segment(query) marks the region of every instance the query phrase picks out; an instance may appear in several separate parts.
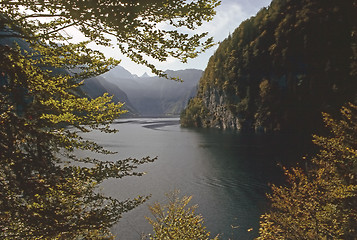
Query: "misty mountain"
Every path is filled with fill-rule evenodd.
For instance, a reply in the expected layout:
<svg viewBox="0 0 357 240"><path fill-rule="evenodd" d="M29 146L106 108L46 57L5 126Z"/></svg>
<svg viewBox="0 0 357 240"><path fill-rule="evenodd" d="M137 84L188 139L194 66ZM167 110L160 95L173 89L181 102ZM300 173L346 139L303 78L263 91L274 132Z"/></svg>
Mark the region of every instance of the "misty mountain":
<svg viewBox="0 0 357 240"><path fill-rule="evenodd" d="M175 71L169 70L165 72L171 77L178 77L184 82L175 81L157 77L151 77L146 73L139 77L120 66L118 66L103 75L84 80L84 84L78 90L78 94L87 96L91 98L95 98L102 95L107 92L113 96L113 102L125 102L124 109L128 110L131 116L135 115L148 116L156 116L179 115L186 106L189 99L196 95L198 82L202 75L202 70L191 69ZM14 46L15 41L23 50L31 51L27 42L21 39L15 38L0 38L0 45ZM71 74L67 70L48 67L55 74ZM8 34L8 32L4 30L0 32L0 36ZM76 68L71 70L75 72Z"/></svg>
<svg viewBox="0 0 357 240"><path fill-rule="evenodd" d="M197 85L199 80L202 75L203 71L195 69L189 69L176 71L168 70L165 72L171 77L178 77L184 82L175 81L157 77L151 77L145 74L141 77L132 74L119 65L117 67L102 75L107 81L117 86L125 92L134 108L143 116L156 116L179 115L187 104L188 100L196 94Z"/></svg>
<svg viewBox="0 0 357 240"><path fill-rule="evenodd" d="M129 100L125 92L123 91L116 85L107 81L107 80L100 76L96 76L98 77L93 77L85 80L83 85L79 87L87 96L93 99L94 98L101 96L105 93L109 93L109 95L113 96L112 101L116 103L121 102L126 104L122 108L128 110L130 116L135 115L137 115L137 110L133 106Z"/></svg>

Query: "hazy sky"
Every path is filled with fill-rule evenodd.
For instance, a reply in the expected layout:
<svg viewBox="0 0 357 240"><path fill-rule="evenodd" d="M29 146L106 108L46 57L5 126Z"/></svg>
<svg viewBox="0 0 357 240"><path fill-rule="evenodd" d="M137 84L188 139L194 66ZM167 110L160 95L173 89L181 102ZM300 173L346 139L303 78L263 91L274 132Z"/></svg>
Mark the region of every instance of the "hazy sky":
<svg viewBox="0 0 357 240"><path fill-rule="evenodd" d="M223 40L239 26L242 21L256 14L261 8L266 7L270 4L271 0L221 0L221 5L216 9L217 13L213 20L210 22L206 23L197 30L199 32L209 32L209 35L214 37L215 43ZM188 63L184 64L175 59L169 59L167 62L151 61L158 69L165 70L169 69L174 70L193 68L204 70L207 65L210 56L212 56L217 46L215 46L207 51L207 52L200 55L197 58L189 60ZM117 59L121 59L121 65L132 73L140 76L146 72L150 75L152 75L150 69L132 62L127 58L120 54L119 49L105 48L99 48L95 47L105 53L106 57L113 57Z"/></svg>

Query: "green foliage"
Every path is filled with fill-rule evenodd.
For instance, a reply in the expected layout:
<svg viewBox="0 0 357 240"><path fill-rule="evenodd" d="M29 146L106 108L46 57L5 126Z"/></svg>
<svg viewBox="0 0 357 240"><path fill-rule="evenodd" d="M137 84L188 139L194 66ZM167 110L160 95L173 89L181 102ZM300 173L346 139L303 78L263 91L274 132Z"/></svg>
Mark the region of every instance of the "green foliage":
<svg viewBox="0 0 357 240"><path fill-rule="evenodd" d="M310 0L295 1L273 0L270 6L259 11L256 16L246 20L226 39L219 46L215 53L211 58L200 81L198 98L208 99L218 91L221 95L226 106L238 106L243 101L240 108L247 106L246 111L237 111L237 108L230 108L232 114L240 121L242 126L257 127L263 127L268 130L296 130L303 131L310 130L323 125L320 119L319 112L325 112L336 113L343 103L353 101L356 95L357 83L356 78L356 31L357 27L355 19L356 5L354 1ZM271 89L269 96L261 97L261 91L260 84L265 80L269 82ZM207 109L214 112L210 105L221 104L204 101ZM224 122L223 118L219 120Z"/></svg>
<svg viewBox="0 0 357 240"><path fill-rule="evenodd" d="M117 40L117 46L121 52L137 63L146 65L152 69L154 73L164 76L163 72L156 69L146 58L149 57L163 61L173 56L185 63L189 58L193 58L213 45L213 39L206 37L208 33L196 34L186 34L187 30L195 30L205 21L210 21L215 13L214 8L219 5L219 0L197 0L186 2L181 0L169 1L154 0L150 1L133 1L129 0L113 1L93 1L89 0L81 1L58 1L52 0L44 2L40 1L11 0L1 3L2 11L2 26L6 25L18 32L10 32L9 35L30 39L44 38L64 42L69 39L59 31L74 26L88 39L100 45L111 46L113 37ZM159 23L167 25L165 29L158 27ZM176 29L183 29L182 33Z"/></svg>
<svg viewBox="0 0 357 240"><path fill-rule="evenodd" d="M178 197L178 191L171 194L167 194L168 202L167 204L163 205L156 203L149 207L152 214L154 218L146 218L153 227L154 235L149 235L149 239L156 240L172 239L183 240L198 240L209 239L210 233L206 231L206 229L203 224L203 217L195 213L197 205L192 206L188 206L192 198L191 196L189 197L185 196L181 198ZM216 236L214 239L218 239Z"/></svg>
<svg viewBox="0 0 357 240"><path fill-rule="evenodd" d="M202 102L202 99L196 98L190 99L190 100L187 108L183 110L180 116L180 124L185 127L203 127L204 125L202 119L204 119L206 114L208 113L207 109L205 108Z"/></svg>
<svg viewBox="0 0 357 240"><path fill-rule="evenodd" d="M123 104L113 104L109 96L105 94L95 99L88 99L80 96L78 88L86 78L104 73L120 62L112 59L106 59L102 53L87 48L88 42L70 43L70 38L62 35L60 31L74 25L90 40L103 45L109 45L109 35L114 35L119 41L119 49L137 62L152 66L143 59L142 53L163 61L170 55L184 60L188 57L193 57L200 51L211 45L210 40L202 44L201 39L206 34L190 36L178 32L158 29L155 25L169 20L173 26L193 29L213 16L217 1L194 1L187 3L180 1L151 1L147 3L128 1L1 1L0 27L0 157L0 239L113 239L109 228L118 221L124 213L144 202L148 198L142 196L122 201L104 195L96 188L105 180L111 178L121 178L127 176L141 176L143 173L136 170L140 165L154 161L156 158L131 159L122 159L114 161L105 161L88 157L81 158L76 156L75 151L87 150L101 154L113 154L96 143L83 139L83 133L94 131L112 133L117 131L110 128L110 124L124 112L121 108Z"/></svg>
<svg viewBox="0 0 357 240"><path fill-rule="evenodd" d="M120 218L122 213L128 211L145 201L145 197L125 201L109 198L97 192L96 186L106 179L112 177L119 178L130 175L142 175L134 171L137 166L152 161L149 157L141 160L129 159L107 162L89 158L81 159L72 155L75 149L89 150L105 154L110 153L95 143L82 139L79 133L94 130L113 132L109 127L110 123L122 113L121 104L110 103L111 97L105 96L90 100L76 96L75 89L79 84L74 80L101 70L102 66L96 64L96 57L88 52L91 61L79 61L80 53L72 51L70 62L86 64L87 71L73 76L66 74L56 75L42 66L66 66L65 57L61 56L63 48L59 47L52 58L46 57L55 49L39 47L33 53L23 52L19 49L1 46L0 67L2 74L0 92L0 158L1 162L0 175L1 192L0 199L0 226L2 230L0 234L2 239L74 239L78 238L107 239L112 236L108 229ZM66 158L89 165L82 167L66 164L61 160Z"/></svg>
<svg viewBox="0 0 357 240"><path fill-rule="evenodd" d="M321 147L320 153L311 159L311 165L306 172L297 167L290 170L285 169L285 173L288 178L289 186L272 186L272 193L269 197L272 204L272 210L262 216L259 240L260 239L356 239L357 233L357 212L356 208L357 200L357 117L357 106L351 104L341 109L342 120L333 120L330 115L324 113L324 121L331 131L332 136L328 137L324 137L314 136L314 143Z"/></svg>

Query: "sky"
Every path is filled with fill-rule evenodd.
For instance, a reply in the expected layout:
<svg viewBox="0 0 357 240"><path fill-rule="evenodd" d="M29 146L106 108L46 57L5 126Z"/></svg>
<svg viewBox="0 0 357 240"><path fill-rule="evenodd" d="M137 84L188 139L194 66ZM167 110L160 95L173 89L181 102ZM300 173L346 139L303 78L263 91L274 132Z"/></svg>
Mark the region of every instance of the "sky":
<svg viewBox="0 0 357 240"><path fill-rule="evenodd" d="M241 22L252 16L254 16L261 8L269 6L271 0L221 0L221 5L215 9L217 13L213 20L202 25L197 31L198 33L205 32L209 32L209 36L214 37L214 42L219 42L223 40L239 26ZM194 68L204 70L206 67L209 59L214 53L218 46L218 44L197 57L189 60L185 64L176 59L172 58L169 59L165 62L160 62L156 60L150 60L159 70L177 70ZM140 76L146 73L153 76L150 69L146 67L135 63L121 54L118 48L108 48L91 45L92 48L102 51L107 57L112 57L121 61L120 65L132 73Z"/></svg>

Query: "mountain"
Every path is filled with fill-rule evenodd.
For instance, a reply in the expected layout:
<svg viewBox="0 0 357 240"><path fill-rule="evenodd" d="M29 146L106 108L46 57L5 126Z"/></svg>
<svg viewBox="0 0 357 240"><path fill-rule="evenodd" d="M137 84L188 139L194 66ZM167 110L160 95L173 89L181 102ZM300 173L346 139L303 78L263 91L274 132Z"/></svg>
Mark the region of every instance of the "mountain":
<svg viewBox="0 0 357 240"><path fill-rule="evenodd" d="M116 66L115 68L109 71L103 75L105 78L110 79L115 78L119 76L124 79L130 79L137 78L137 76L132 74L127 70L124 68L120 66Z"/></svg>
<svg viewBox="0 0 357 240"><path fill-rule="evenodd" d="M85 80L83 85L78 89L76 89L76 93L81 96L86 96L90 98L95 98L101 96L105 93L108 93L113 96L112 101L116 103L121 102L126 103L122 108L128 110L129 113L125 114L130 116L137 115L137 110L133 107L128 98L126 94L117 86L107 81L103 77L97 76ZM25 40L15 37L1 37L4 36L10 35L14 32L5 27L0 32L0 46L6 46L15 47L17 43L21 49L26 51L31 52L32 50L29 45ZM69 73L66 69L54 68L50 66L45 68L52 70L52 74L69 74L76 72L81 71L78 69L71 69L71 73ZM130 72L122 68L119 74L126 77L133 77ZM110 75L110 72L107 73Z"/></svg>
<svg viewBox="0 0 357 240"><path fill-rule="evenodd" d="M120 66L117 66L116 68L102 75L107 81L114 84L124 91L127 95L134 108L138 110L139 114L143 116L170 116L179 115L187 104L188 100L195 95L198 82L203 72L202 70L190 69L175 71L169 70L165 72L171 77L178 77L184 82L175 81L157 77L149 77L146 73L141 77L132 74L128 75L126 70Z"/></svg>
<svg viewBox="0 0 357 240"><path fill-rule="evenodd" d="M146 72L140 77L142 78L146 78L150 77Z"/></svg>
<svg viewBox="0 0 357 240"><path fill-rule="evenodd" d="M83 85L81 87L80 85L80 90L85 93L88 97L93 98L95 98L101 96L105 93L109 93L109 95L113 96L112 101L116 103L121 102L126 104L122 107L129 112L125 115L134 116L132 115L137 115L137 110L133 106L129 100L125 92L122 91L119 87L114 84L107 81L107 80L100 76L96 76L85 80Z"/></svg>
<svg viewBox="0 0 357 240"><path fill-rule="evenodd" d="M26 41L20 38L14 37L7 37L10 35L16 34L16 32L5 26L0 26L1 27L0 32L0 45L3 46L15 47L17 43L17 46L18 44L20 48L27 51L31 51L31 49Z"/></svg>
<svg viewBox="0 0 357 240"><path fill-rule="evenodd" d="M245 21L227 38L221 43L209 62L200 81L197 96L191 100L188 106L181 115L181 122L182 126L212 127L226 129L237 129L243 131L259 130L264 131L311 131L322 125L321 112L336 113L341 105L356 99L357 88L356 37L356 6L353 1L307 0L296 1L288 0L273 0L270 6L259 11L256 16Z"/></svg>

